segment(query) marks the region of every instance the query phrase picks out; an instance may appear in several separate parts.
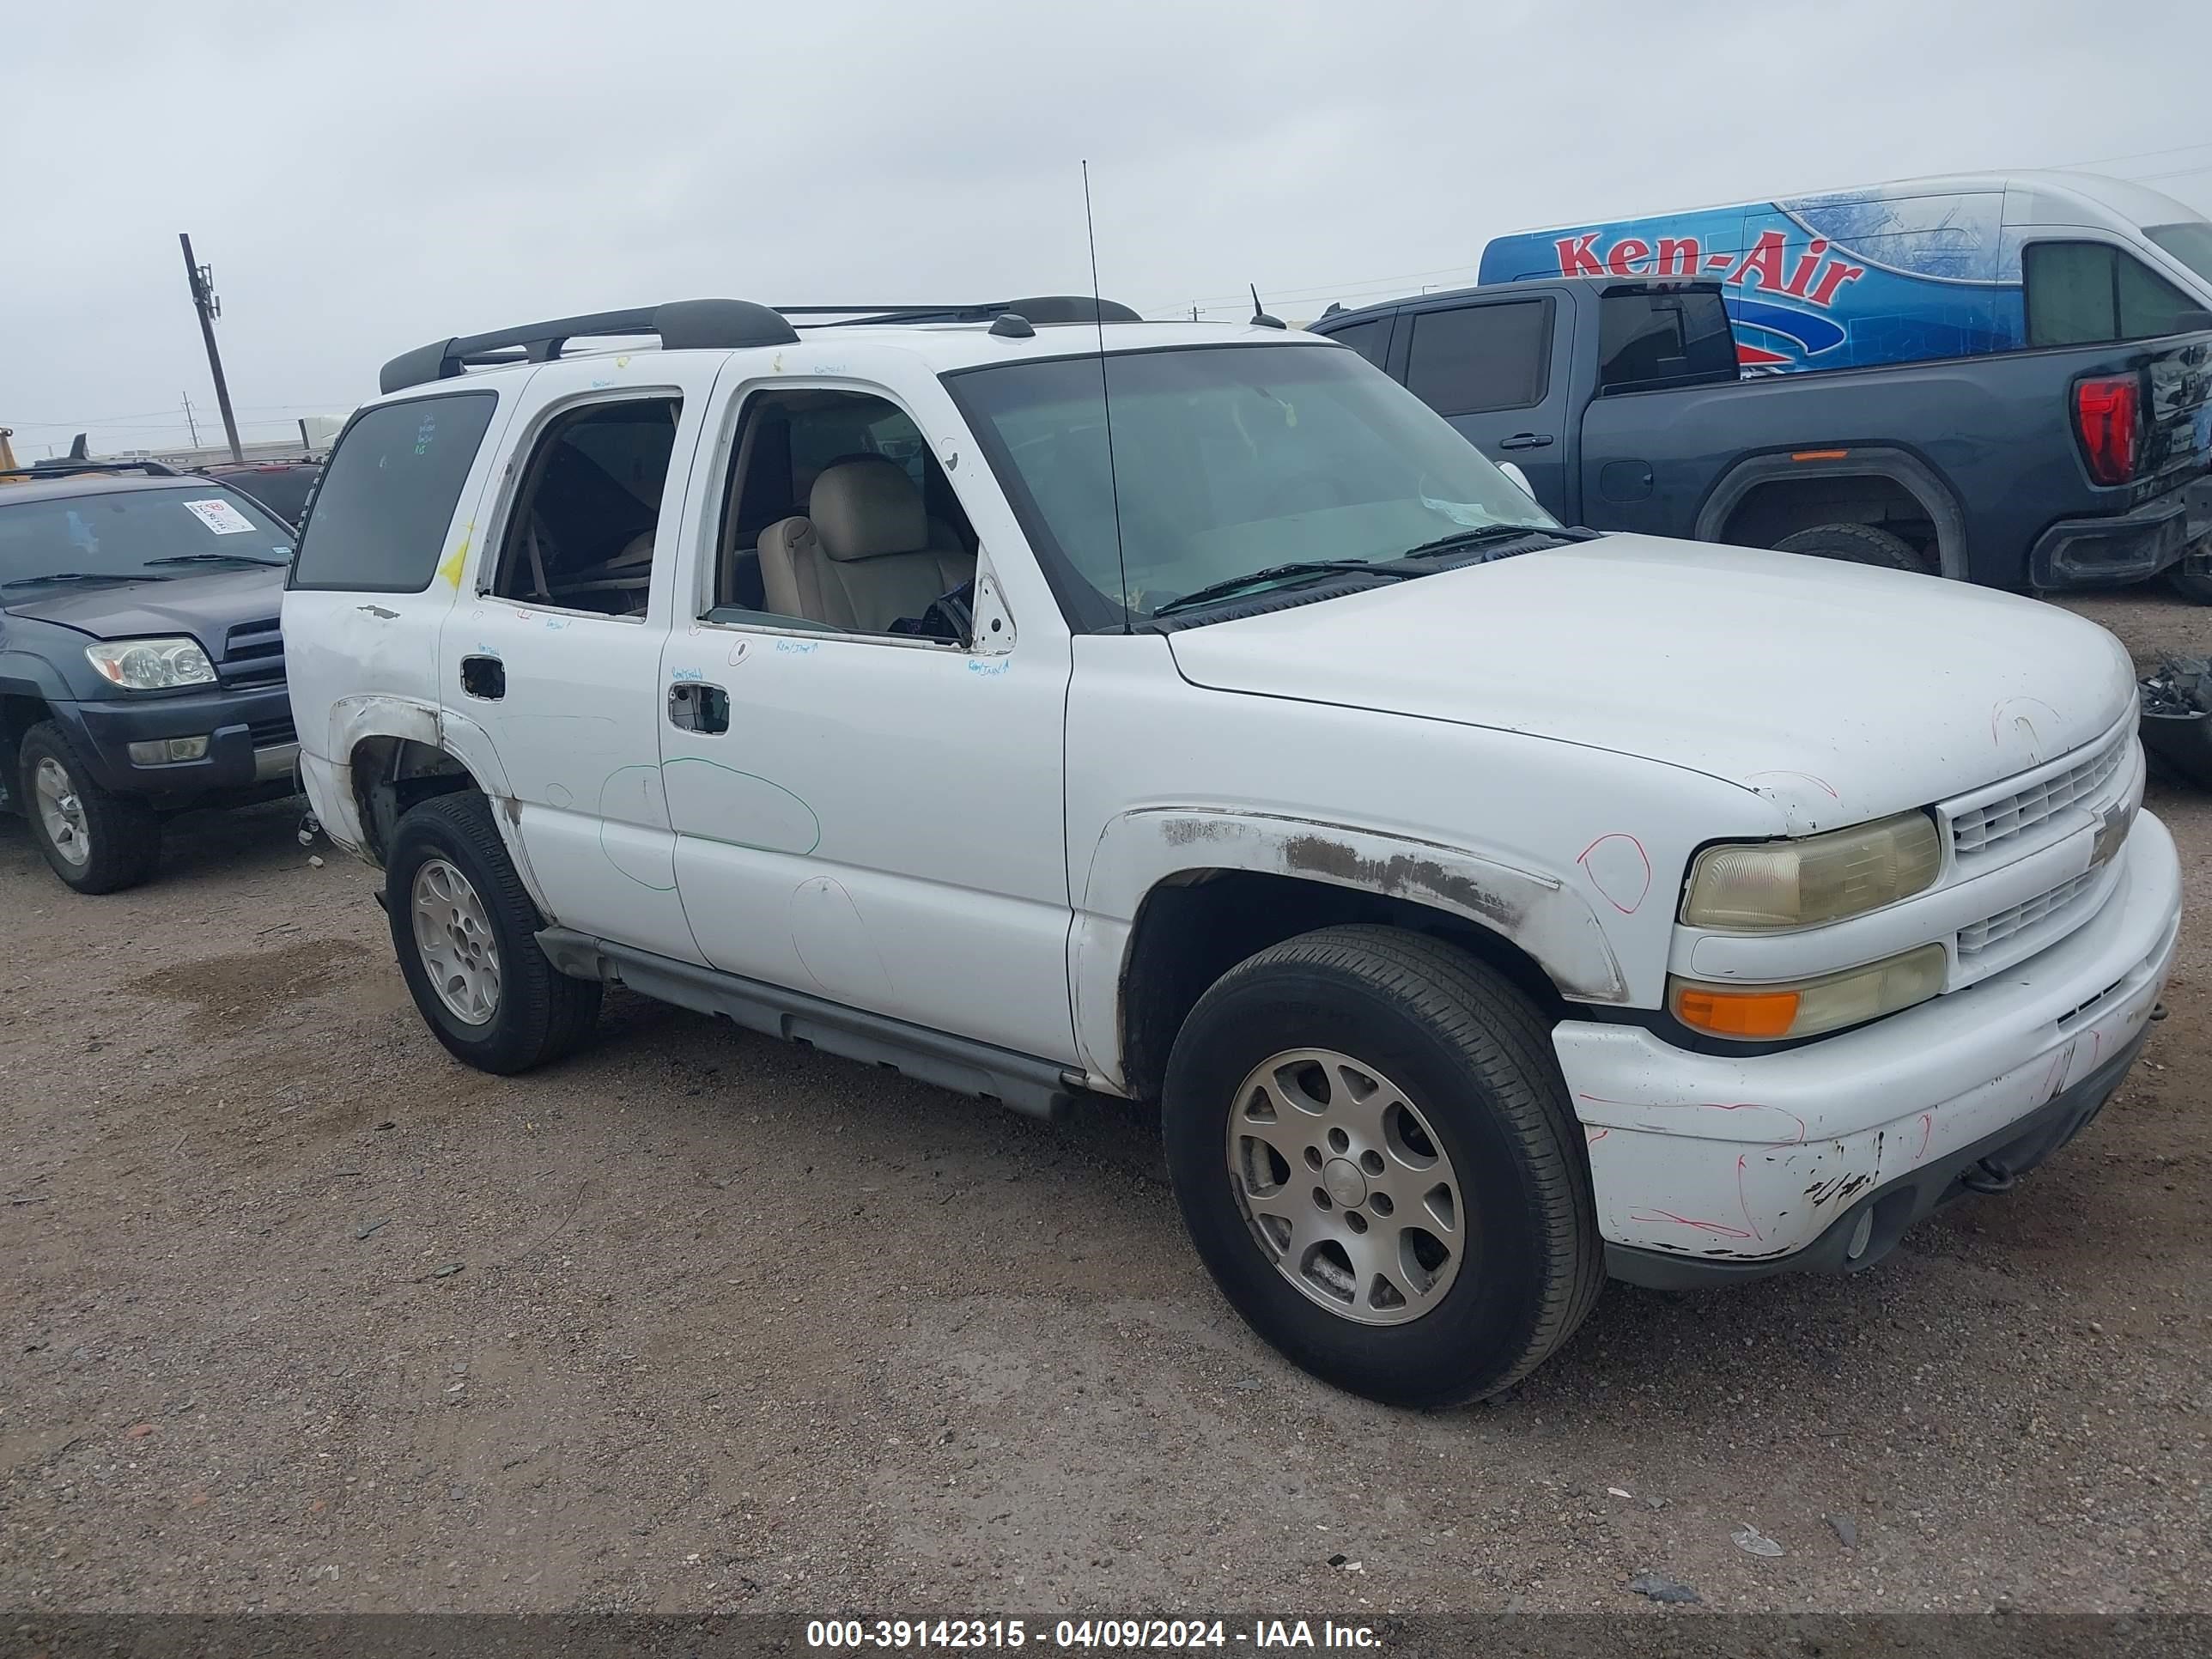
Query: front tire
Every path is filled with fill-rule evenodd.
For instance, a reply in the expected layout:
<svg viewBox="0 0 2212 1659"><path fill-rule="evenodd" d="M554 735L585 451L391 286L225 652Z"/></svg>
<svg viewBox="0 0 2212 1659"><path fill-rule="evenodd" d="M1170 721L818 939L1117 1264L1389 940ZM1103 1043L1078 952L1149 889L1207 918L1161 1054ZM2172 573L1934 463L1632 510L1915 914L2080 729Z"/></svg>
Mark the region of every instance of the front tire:
<svg viewBox="0 0 2212 1659"><path fill-rule="evenodd" d="M1162 1116L1171 1178L1192 1240L1224 1292L1258 1334L1300 1366L1340 1388L1389 1403L1427 1407L1473 1400L1509 1388L1562 1345L1589 1311L1602 1283L1602 1253L1578 1133L1541 1019L1523 995L1489 967L1448 945L1395 928L1337 927L1297 937L1249 958L1206 992L1177 1036L1167 1075Z"/></svg>
<svg viewBox="0 0 2212 1659"><path fill-rule="evenodd" d="M456 1059L496 1075L522 1073L571 1052L590 1036L603 989L598 981L573 979L555 969L534 937L544 923L507 855L486 799L472 791L437 796L408 811L395 829L386 864L386 908L396 957L418 1010L435 1036Z"/></svg>
<svg viewBox="0 0 2212 1659"><path fill-rule="evenodd" d="M107 894L142 884L152 877L161 860L161 824L150 804L143 799L110 792L94 781L58 724L45 720L28 728L19 748L19 795L36 845L56 875L74 890L88 895Z"/></svg>

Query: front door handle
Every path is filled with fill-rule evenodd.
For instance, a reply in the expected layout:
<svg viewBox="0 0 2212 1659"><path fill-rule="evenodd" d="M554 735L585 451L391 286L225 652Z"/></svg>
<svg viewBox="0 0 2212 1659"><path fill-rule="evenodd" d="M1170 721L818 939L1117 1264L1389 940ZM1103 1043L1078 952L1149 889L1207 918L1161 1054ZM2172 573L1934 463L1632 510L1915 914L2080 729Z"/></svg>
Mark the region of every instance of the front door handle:
<svg viewBox="0 0 2212 1659"><path fill-rule="evenodd" d="M498 658L484 655L469 655L462 658L460 666L461 688L467 695L484 700L502 699L506 690L503 665Z"/></svg>
<svg viewBox="0 0 2212 1659"><path fill-rule="evenodd" d="M1522 432L1501 440L1498 446L1503 450L1519 450L1540 448L1553 444L1555 440L1552 434L1541 434L1531 432Z"/></svg>
<svg viewBox="0 0 2212 1659"><path fill-rule="evenodd" d="M730 723L730 703L726 688L699 681L678 681L669 686L667 702L670 722L678 729L710 735L727 733Z"/></svg>

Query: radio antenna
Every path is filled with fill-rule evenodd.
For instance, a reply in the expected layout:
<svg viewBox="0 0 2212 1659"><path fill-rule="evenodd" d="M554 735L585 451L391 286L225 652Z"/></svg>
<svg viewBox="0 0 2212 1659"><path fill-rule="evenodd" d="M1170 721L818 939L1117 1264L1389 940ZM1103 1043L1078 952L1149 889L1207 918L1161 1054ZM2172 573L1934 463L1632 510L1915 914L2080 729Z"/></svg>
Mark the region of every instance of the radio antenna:
<svg viewBox="0 0 2212 1659"><path fill-rule="evenodd" d="M1116 547L1117 568L1121 585L1120 600L1124 612L1124 634L1132 632L1128 588L1112 426L1107 356L1103 331L1103 304L1100 293L1087 158L1081 161L1087 238L1091 273L1102 400Z"/></svg>

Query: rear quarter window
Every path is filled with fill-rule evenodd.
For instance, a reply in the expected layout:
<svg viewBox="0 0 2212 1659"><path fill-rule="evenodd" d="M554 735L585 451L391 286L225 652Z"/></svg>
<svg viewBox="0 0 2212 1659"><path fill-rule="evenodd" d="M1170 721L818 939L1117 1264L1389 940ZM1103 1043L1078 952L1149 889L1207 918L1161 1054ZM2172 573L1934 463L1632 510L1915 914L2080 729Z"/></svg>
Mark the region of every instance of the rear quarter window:
<svg viewBox="0 0 2212 1659"><path fill-rule="evenodd" d="M1721 297L1716 293L1638 291L1605 294L1601 300L1599 390L1604 393L1737 380L1740 373L1734 338Z"/></svg>
<svg viewBox="0 0 2212 1659"><path fill-rule="evenodd" d="M289 583L293 588L392 592L418 592L428 586L461 493L496 405L496 393L482 390L380 405L360 416L344 432L322 476Z"/></svg>

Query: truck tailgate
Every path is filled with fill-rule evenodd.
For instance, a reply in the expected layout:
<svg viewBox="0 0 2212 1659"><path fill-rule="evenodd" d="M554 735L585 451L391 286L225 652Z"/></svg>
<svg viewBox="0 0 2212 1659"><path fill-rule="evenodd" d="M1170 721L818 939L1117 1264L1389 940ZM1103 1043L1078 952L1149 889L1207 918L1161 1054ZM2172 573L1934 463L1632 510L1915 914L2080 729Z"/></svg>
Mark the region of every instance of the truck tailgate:
<svg viewBox="0 0 2212 1659"><path fill-rule="evenodd" d="M2212 334L2198 333L2148 343L2144 366L2147 400L2142 418L2142 452L2131 497L2132 503L2147 501L2204 474L2212 465Z"/></svg>

